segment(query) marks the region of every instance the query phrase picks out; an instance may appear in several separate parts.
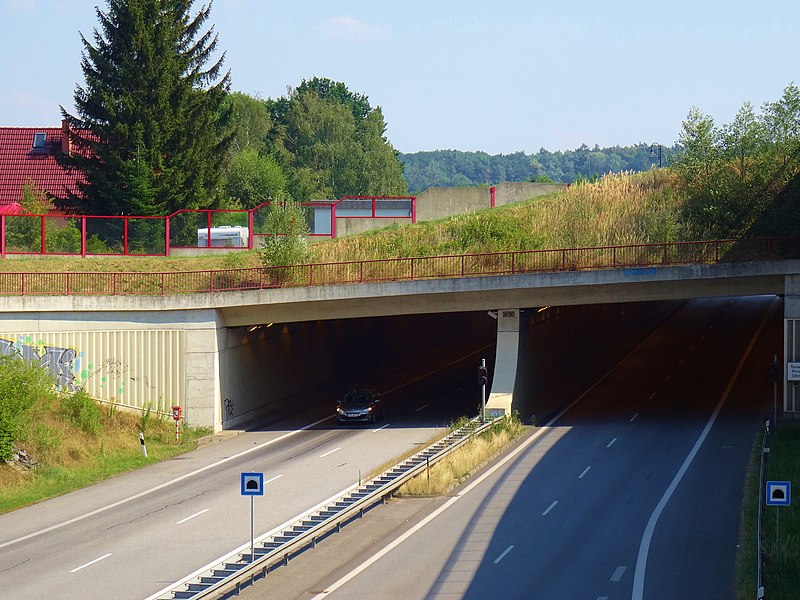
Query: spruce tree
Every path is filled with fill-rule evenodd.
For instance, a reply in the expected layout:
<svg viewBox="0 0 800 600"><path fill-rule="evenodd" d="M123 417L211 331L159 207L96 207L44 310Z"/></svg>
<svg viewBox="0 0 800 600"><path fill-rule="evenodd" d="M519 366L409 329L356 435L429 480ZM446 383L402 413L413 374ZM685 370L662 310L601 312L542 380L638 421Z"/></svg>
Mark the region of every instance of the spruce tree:
<svg viewBox="0 0 800 600"><path fill-rule="evenodd" d="M100 27L94 29L91 43L81 33L84 86L77 85L74 96L76 116L61 108L63 116L70 124L73 153L61 158L64 166L85 173L85 184L80 186L81 195L60 199L59 205L83 214L120 215L165 215L181 208L209 208L220 197L222 168L231 139L228 123L230 112L225 99L230 87L230 72L222 74L224 53L214 60L219 38L212 28L204 29L213 4L204 5L193 15L194 0L106 0L105 10L95 8Z"/></svg>

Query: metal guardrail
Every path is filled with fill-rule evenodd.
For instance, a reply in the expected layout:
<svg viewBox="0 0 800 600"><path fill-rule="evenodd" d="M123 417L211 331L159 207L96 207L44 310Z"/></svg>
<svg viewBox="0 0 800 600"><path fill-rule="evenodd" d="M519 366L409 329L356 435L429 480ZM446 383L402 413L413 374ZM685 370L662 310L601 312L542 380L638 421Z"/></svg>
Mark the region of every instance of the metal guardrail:
<svg viewBox="0 0 800 600"><path fill-rule="evenodd" d="M754 238L579 248L574 248L437 256L397 258L206 271L174 272L107 272L40 273L0 272L0 295L12 296L61 295L169 295L371 283L574 271L762 261L800 258L800 237Z"/></svg>
<svg viewBox="0 0 800 600"><path fill-rule="evenodd" d="M467 425L454 431L435 443L363 484L356 485L337 498L306 513L278 531L261 537L255 542L253 555L248 550L236 551L224 558L217 564L152 596L148 600L202 599L227 597L275 567L287 564L291 556L316 545L319 540L376 505L382 503L402 485L468 441L477 434L486 430L499 419L490 420L481 425L477 417Z"/></svg>

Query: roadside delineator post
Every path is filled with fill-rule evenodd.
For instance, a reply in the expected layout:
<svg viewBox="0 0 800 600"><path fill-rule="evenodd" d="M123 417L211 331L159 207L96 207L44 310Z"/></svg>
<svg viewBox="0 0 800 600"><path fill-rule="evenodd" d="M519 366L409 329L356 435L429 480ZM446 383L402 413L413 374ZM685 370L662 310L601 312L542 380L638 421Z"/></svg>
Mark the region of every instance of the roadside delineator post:
<svg viewBox="0 0 800 600"><path fill-rule="evenodd" d="M142 454L143 458L147 458L147 454L144 437L144 433L140 431L139 435Z"/></svg>

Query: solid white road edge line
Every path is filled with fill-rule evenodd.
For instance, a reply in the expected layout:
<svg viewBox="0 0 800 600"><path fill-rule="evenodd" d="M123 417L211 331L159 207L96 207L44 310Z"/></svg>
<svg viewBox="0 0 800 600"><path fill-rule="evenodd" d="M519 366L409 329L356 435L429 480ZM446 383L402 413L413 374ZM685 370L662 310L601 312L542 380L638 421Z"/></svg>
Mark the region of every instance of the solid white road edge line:
<svg viewBox="0 0 800 600"><path fill-rule="evenodd" d="M83 569L101 561L113 555L109 553L103 556L89 562L85 564L70 571L70 573L75 573Z"/></svg>
<svg viewBox="0 0 800 600"><path fill-rule="evenodd" d="M333 418L333 416L329 416L295 430L289 432L279 437L208 465L191 472L129 497L68 520L5 542L0 545L1 549L72 524L135 500L206 471L278 442Z"/></svg>
<svg viewBox="0 0 800 600"><path fill-rule="evenodd" d="M415 412L419 412L423 410L429 406L429 404L426 404L422 406L416 409L415 408Z"/></svg>
<svg viewBox="0 0 800 600"><path fill-rule="evenodd" d="M776 299L767 311L744 353L706 425L664 494L651 515L644 532L638 553L634 576L632 600L643 600L646 565L650 546L656 525L663 511L672 495L691 464L710 431L733 388L744 365L749 356L775 305Z"/></svg>
<svg viewBox="0 0 800 600"><path fill-rule="evenodd" d="M494 564L498 564L514 547L514 545L510 545L507 549L498 556L493 563Z"/></svg>
<svg viewBox="0 0 800 600"><path fill-rule="evenodd" d="M390 424L388 423L376 429L372 430L372 433L375 433L380 431L388 427L389 427Z"/></svg>
<svg viewBox="0 0 800 600"><path fill-rule="evenodd" d="M324 600L327 596L347 583L424 527L449 508L462 497L469 493L519 454L536 440L543 435L564 415L573 408L614 372L619 365L623 363L662 330L667 325L668 319L607 372L575 400L529 437L465 487L436 510L399 537L380 550L371 557L320 593L315 596L310 600ZM144 600L157 600L157 595Z"/></svg>
<svg viewBox="0 0 800 600"><path fill-rule="evenodd" d="M325 453L319 456L321 458L327 457L328 456L342 449L340 448L342 447L338 447Z"/></svg>
<svg viewBox="0 0 800 600"><path fill-rule="evenodd" d="M184 523L188 521L209 511L210 509L207 508L203 510L196 513L177 522L176 525L179 525Z"/></svg>

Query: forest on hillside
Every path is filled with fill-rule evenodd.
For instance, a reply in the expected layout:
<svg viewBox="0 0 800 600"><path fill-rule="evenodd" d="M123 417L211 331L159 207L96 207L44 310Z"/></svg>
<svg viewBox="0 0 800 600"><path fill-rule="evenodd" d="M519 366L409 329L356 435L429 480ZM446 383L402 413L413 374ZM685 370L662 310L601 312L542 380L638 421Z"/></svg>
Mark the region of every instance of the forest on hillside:
<svg viewBox="0 0 800 600"><path fill-rule="evenodd" d="M571 183L581 177L589 179L611 172L631 171L636 172L649 170L652 166L667 165L678 150L678 145L670 147L640 143L632 146L600 148L597 144L592 149L585 144L575 150L551 152L542 148L535 154L527 154L521 151L509 154L491 155L485 152L475 151L441 150L399 154L399 158L404 166L404 175L410 194L419 193L430 187L457 187L491 185L506 181L535 181Z"/></svg>

